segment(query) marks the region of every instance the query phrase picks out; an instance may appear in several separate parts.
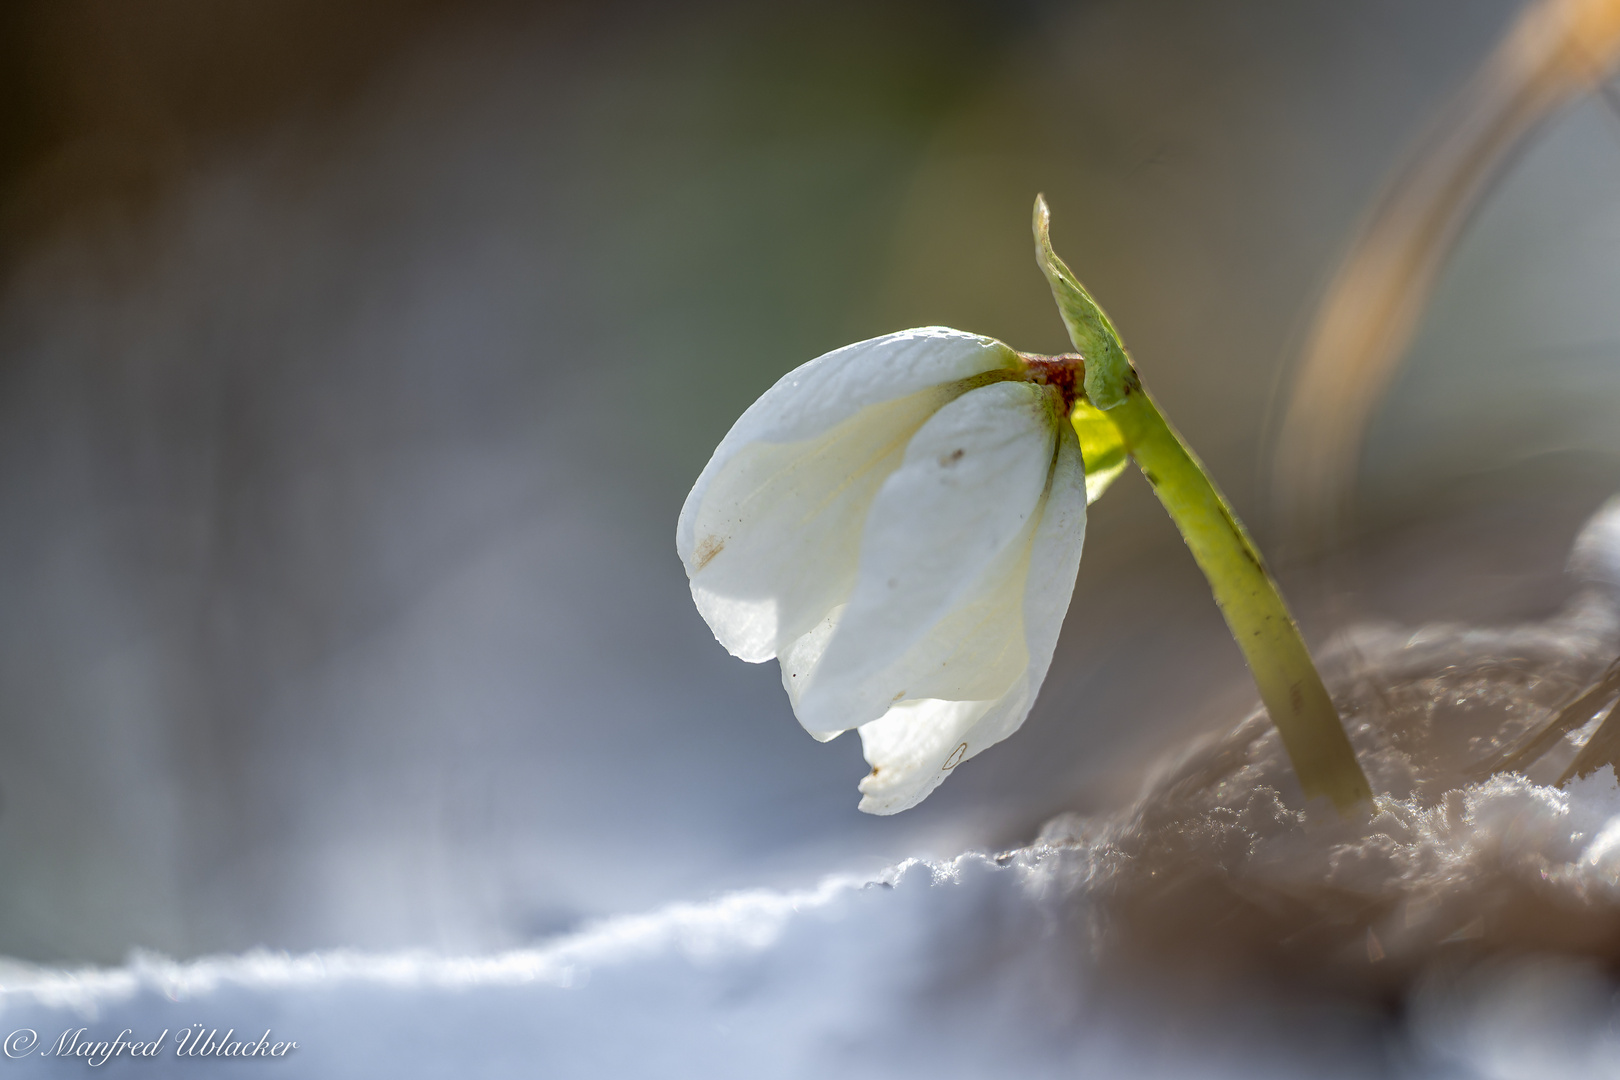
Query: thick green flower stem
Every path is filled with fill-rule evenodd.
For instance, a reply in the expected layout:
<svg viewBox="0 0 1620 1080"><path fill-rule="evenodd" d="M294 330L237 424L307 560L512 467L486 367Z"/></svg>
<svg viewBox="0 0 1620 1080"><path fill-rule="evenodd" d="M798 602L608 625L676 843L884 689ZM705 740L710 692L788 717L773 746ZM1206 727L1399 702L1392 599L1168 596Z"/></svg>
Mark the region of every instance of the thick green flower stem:
<svg viewBox="0 0 1620 1080"><path fill-rule="evenodd" d="M1072 417L1085 454L1087 439L1098 435L1099 412L1110 420L1182 534L1209 583L1229 627L1246 658L1266 708L1283 741L1307 798L1327 796L1343 814L1371 798L1370 786L1353 753L1338 716L1294 622L1255 547L1191 451L1167 423L1139 381L1115 326L1051 246L1049 210L1043 197L1036 196L1033 219L1036 255L1076 350L1084 359L1084 406L1077 406Z"/></svg>
<svg viewBox="0 0 1620 1080"><path fill-rule="evenodd" d="M1161 414L1153 400L1134 378L1121 401L1106 412L1122 435L1127 450L1174 521L1211 586L1214 597L1246 659L1269 714L1279 732L1307 799L1326 795L1342 814L1371 799L1370 785L1356 759L1337 713L1281 594L1248 535L1189 448Z"/></svg>

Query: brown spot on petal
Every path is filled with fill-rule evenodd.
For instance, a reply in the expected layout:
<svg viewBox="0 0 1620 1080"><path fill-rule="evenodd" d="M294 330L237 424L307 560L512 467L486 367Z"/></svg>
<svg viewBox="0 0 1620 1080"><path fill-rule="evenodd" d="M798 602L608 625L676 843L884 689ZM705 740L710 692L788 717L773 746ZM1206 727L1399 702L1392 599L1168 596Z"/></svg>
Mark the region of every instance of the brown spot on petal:
<svg viewBox="0 0 1620 1080"><path fill-rule="evenodd" d="M725 541L719 537L711 535L700 541L694 551L694 570L701 571L722 551L725 545Z"/></svg>
<svg viewBox="0 0 1620 1080"><path fill-rule="evenodd" d="M968 748L968 744L964 742L957 747L946 761L941 771L948 771L960 764L963 759Z"/></svg>

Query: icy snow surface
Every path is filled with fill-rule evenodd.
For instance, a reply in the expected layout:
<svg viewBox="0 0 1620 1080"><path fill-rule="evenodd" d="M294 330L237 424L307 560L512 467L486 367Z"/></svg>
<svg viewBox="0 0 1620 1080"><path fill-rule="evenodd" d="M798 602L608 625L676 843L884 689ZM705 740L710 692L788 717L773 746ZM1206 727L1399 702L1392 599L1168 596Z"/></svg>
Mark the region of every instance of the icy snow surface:
<svg viewBox="0 0 1620 1080"><path fill-rule="evenodd" d="M528 949L480 957L332 952L302 956L266 953L178 962L140 955L119 969L58 970L15 964L0 970L0 1023L15 1075L83 1074L87 1063L43 1054L81 1026L87 1041L168 1034L161 1061L114 1059L101 1070L159 1075L264 1068L279 1076L768 1077L1620 1076L1620 1039L1607 969L1620 954L1620 788L1608 770L1561 790L1546 785L1576 750L1573 738L1525 775L1466 781L1466 769L1534 727L1612 656L1616 629L1610 607L1589 596L1556 621L1508 630L1361 628L1340 646L1340 704L1380 800L1357 822L1302 803L1273 731L1260 713L1165 765L1133 806L1107 817L1059 816L1028 848L895 866L876 878L833 877L801 892L751 891L609 921ZM192 1026L300 1044L287 1058L258 1064L172 1057L175 1037Z"/></svg>

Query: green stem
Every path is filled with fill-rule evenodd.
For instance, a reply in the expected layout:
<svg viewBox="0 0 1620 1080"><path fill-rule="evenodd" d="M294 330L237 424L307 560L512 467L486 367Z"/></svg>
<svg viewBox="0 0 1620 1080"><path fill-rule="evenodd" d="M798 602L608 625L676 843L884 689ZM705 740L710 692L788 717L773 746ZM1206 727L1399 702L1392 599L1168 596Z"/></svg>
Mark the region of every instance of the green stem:
<svg viewBox="0 0 1620 1080"><path fill-rule="evenodd" d="M1252 541L1193 453L1161 414L1150 396L1133 377L1121 401L1107 412L1122 434L1127 450L1174 521L1211 586L1216 601L1251 670L1263 702L1280 735L1307 798L1327 796L1342 813L1371 798L1371 788L1356 759L1338 715L1294 621Z"/></svg>
<svg viewBox="0 0 1620 1080"><path fill-rule="evenodd" d="M1048 281L1067 330L1085 365L1084 394L1093 410L1076 409L1072 418L1086 454L1086 439L1098 439L1098 415L1108 417L1175 523L1207 579L1230 630L1244 654L1271 719L1278 730L1307 798L1327 796L1342 813L1371 798L1370 786L1355 757L1335 709L1292 618L1253 543L1194 455L1164 418L1143 386L1110 319L1053 249L1050 239L1050 214L1043 197L1036 196L1033 223L1037 260Z"/></svg>

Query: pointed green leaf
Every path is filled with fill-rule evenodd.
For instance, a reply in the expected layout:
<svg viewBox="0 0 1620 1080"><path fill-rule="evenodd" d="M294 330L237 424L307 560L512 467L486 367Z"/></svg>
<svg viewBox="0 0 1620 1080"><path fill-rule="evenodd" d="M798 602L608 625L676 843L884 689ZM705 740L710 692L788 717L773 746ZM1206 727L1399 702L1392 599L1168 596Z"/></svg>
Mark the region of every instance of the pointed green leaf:
<svg viewBox="0 0 1620 1080"><path fill-rule="evenodd" d="M1121 344L1120 337L1107 316L1054 251L1050 239L1050 212L1043 196L1038 195L1035 202L1033 224L1038 262L1049 283L1072 342L1086 362L1085 391L1092 404L1103 410L1115 408L1139 383Z"/></svg>

